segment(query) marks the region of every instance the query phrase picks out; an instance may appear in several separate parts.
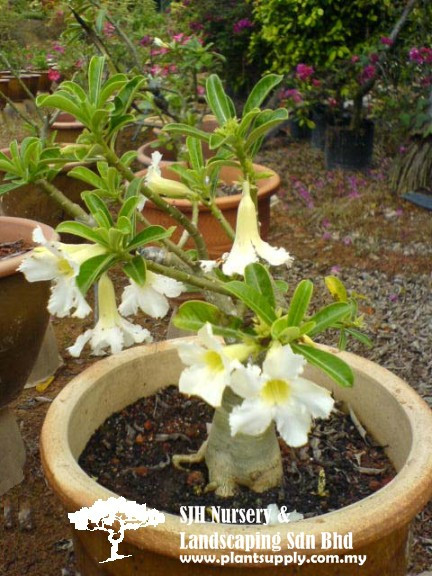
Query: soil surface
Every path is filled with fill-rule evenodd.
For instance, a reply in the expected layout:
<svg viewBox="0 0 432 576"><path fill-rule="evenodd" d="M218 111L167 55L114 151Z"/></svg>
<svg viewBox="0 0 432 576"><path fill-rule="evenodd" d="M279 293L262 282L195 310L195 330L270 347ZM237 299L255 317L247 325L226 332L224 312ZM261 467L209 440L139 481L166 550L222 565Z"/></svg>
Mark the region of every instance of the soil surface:
<svg viewBox="0 0 432 576"><path fill-rule="evenodd" d="M431 213L408 203L392 194L387 181L392 162L380 154L375 161L376 168L365 174L325 171L322 151L313 150L308 144L292 143L283 135L270 141L256 160L278 171L282 177L282 186L272 212L272 224L269 240L272 244L285 246L295 257L294 267L285 274L291 285L300 277L308 277L321 283L323 275L331 273L340 275L350 288L364 294L363 311L368 322L368 334L374 338L375 347L370 351L354 347L355 351L381 363L405 379L432 405L430 341L432 222ZM80 333L92 326L91 318L54 320L54 326L64 363L51 383L26 390L14 404L13 409L21 428L27 451L25 480L2 498L3 513L0 517L0 538L2 545L0 573L9 576L76 576L71 556L70 525L64 512L44 481L39 452L39 434L47 409L60 390L76 375L97 360L84 352L80 359L72 359L66 351ZM415 574L432 568L432 503L415 519L410 571ZM154 321L141 317L136 320L150 329L156 340L165 338L168 320ZM118 295L125 282L116 277ZM381 481L386 476L367 479Z"/></svg>
<svg viewBox="0 0 432 576"><path fill-rule="evenodd" d="M247 509L264 508L273 503L290 511L300 511L307 518L342 508L366 497L384 486L394 477L395 472L383 449L374 445L372 438L361 436L348 415L336 409L328 420L315 422L308 446L292 450L279 438L283 462L284 476L283 487L266 491L257 495L244 488L233 498L222 498L204 490L209 482L205 463L197 464L180 471L171 465L173 455L196 453L207 437L207 424L212 421L213 411L206 403L195 397L188 398L178 392L177 387L170 387L155 395L142 399L110 417L92 436L79 461L82 468L100 484L122 496L165 512L179 514L181 506L217 506L234 509Z"/></svg>

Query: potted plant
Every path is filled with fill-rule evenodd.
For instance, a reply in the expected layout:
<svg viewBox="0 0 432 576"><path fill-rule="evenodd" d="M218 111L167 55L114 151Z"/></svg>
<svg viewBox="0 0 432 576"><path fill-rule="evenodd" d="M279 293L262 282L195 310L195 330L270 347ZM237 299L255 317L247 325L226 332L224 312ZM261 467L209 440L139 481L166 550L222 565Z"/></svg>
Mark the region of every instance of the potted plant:
<svg viewBox="0 0 432 576"><path fill-rule="evenodd" d="M49 482L62 491L59 497L74 513L81 504L93 505L98 492L76 475L76 460L89 436L105 417L142 395L167 384L162 366L166 366L170 383L178 379L180 393L199 396L216 409L208 439L196 453L177 454L171 459L178 469L204 458L208 472L207 487L223 500L242 487L253 495L282 486L281 444L297 448L306 444L313 417L327 418L335 405L330 390L339 398L349 401L379 443L391 443L388 453L399 474L384 490L359 504L303 524L304 530L319 531L322 524L344 536L352 529L352 509L361 521L352 533L357 542L356 553L370 555L370 574L390 572L403 575L408 523L431 494L431 452L423 438L431 425L430 410L410 390L401 398L403 384L388 373L355 358L316 345L314 341L329 329L339 331L341 349L351 337L367 343L356 299L334 276L325 280L333 302L309 312L313 283L304 279L293 290L267 266L291 265L292 258L285 249L274 247L261 238L256 201L256 176L251 157L268 130L286 119L286 111L260 109L261 104L282 78L272 75L262 78L249 95L241 120L235 117L234 106L216 75L207 80L207 97L220 126L212 135L178 123L165 128L187 137L195 164L191 173L185 166L176 168L185 182L173 182L161 177L145 182L128 168L134 154L115 155L115 135L131 119L127 112L143 79L118 76L104 78L104 59L95 58L90 62L88 92L68 81L56 94L39 97L39 104L71 112L85 125L88 150L101 150L97 175L80 166L72 172L93 187L82 195L88 211L86 222L64 222L57 227L60 233L74 234L86 242L78 248L50 243L56 260L63 260L54 273L56 296L53 312L62 317L71 313L84 318L91 310L85 294L97 282L98 319L94 327L82 333L68 351L77 357L87 344L96 356L152 340L148 329L128 319L140 310L157 319L169 313L168 298L177 297L189 285L203 291L207 300L182 303L174 319L177 328L197 333L197 339L172 343L125 353L95 366L70 388L74 400L62 424L58 405L69 406L67 391L55 404L44 430L42 450ZM233 163L241 167L242 188L232 249L222 259L212 260L194 217L189 219L164 198L182 195L196 201L197 190L206 190L208 164L215 169ZM84 575L138 571L134 556L106 569L97 563L104 562L94 524L89 535L99 551L94 555L83 538L76 537L77 552ZM143 539L152 548L146 566L155 566L163 546L174 557L179 549L171 546L180 520L168 516L161 533L149 528L127 539L126 547ZM144 197L165 210L193 238L194 250L187 250L171 239L174 230L150 224L142 214ZM41 251L25 260L30 282L53 268L47 242L41 237ZM113 267L127 277L119 308L110 274ZM197 139L205 140L219 153L205 166ZM59 450L47 448L49 433L58 440ZM181 573L183 565L171 560L162 571L172 568ZM391 500L398 508L387 517L384 512ZM235 527L219 527L220 533L238 533ZM268 567L268 573L286 573L287 568ZM68 483L63 493L62 471L68 470ZM119 108L112 108L108 99L115 93ZM83 501L77 494L77 485L85 486ZM62 444L65 433L71 444L71 451ZM209 535L214 526L203 524L203 531ZM314 573L315 566L305 566L304 574ZM113 515L105 522L115 531ZM408 485L414 485L414 494L408 496ZM90 406L102 408L97 416ZM250 533L251 529L242 527L240 533ZM154 244L163 249L155 255ZM328 565L323 574L333 574ZM293 531L302 532L301 522ZM367 520L371 509L377 513ZM113 390L123 380L128 383ZM60 424L58 435L52 428Z"/></svg>
<svg viewBox="0 0 432 576"><path fill-rule="evenodd" d="M0 495L23 479L22 469L25 461L25 451L19 428L12 413L9 408L9 404L18 397L24 386L36 360L49 319L47 307L49 292L49 282L28 283L18 268L23 262L26 251L32 248L32 231L40 224L31 220L0 216L0 290L2 297L2 305L0 311L0 433L2 472L0 483ZM50 239L57 238L54 230L45 225L41 225L46 237Z"/></svg>

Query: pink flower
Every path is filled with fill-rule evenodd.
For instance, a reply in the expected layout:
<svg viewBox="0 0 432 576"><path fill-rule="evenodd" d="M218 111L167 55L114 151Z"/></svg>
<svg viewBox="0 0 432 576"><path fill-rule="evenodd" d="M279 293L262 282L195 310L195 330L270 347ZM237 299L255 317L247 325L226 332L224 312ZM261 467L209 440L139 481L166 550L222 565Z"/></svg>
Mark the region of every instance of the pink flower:
<svg viewBox="0 0 432 576"><path fill-rule="evenodd" d="M60 72L58 70L52 69L50 69L47 75L49 80L52 82L57 82L60 80L61 76Z"/></svg>
<svg viewBox="0 0 432 576"><path fill-rule="evenodd" d="M338 105L338 103L336 99L332 97L331 97L329 98L328 99L328 105L333 108L336 108Z"/></svg>
<svg viewBox="0 0 432 576"><path fill-rule="evenodd" d="M339 274L341 270L340 266L336 265L332 267L330 271L331 274L335 275Z"/></svg>
<svg viewBox="0 0 432 576"><path fill-rule="evenodd" d="M361 83L364 83L371 79L375 76L376 70L375 66L371 65L368 65L363 68L359 78Z"/></svg>
<svg viewBox="0 0 432 576"><path fill-rule="evenodd" d="M342 239L344 240L342 240L345 245L347 245L347 246L352 244L352 240L350 236L347 236Z"/></svg>
<svg viewBox="0 0 432 576"><path fill-rule="evenodd" d="M153 43L153 38L149 35L145 35L140 39L139 44L143 46L147 46Z"/></svg>
<svg viewBox="0 0 432 576"><path fill-rule="evenodd" d="M311 66L306 65L302 63L301 63L296 66L296 75L299 80L304 81L308 80L314 73L314 68Z"/></svg>
<svg viewBox="0 0 432 576"><path fill-rule="evenodd" d="M377 53L373 53L369 55L369 59L372 64L376 64L379 60L379 55Z"/></svg>
<svg viewBox="0 0 432 576"><path fill-rule="evenodd" d="M332 237L332 236L331 232L330 232L326 230L323 234L322 237L322 239L326 241L331 239Z"/></svg>
<svg viewBox="0 0 432 576"><path fill-rule="evenodd" d="M247 18L244 18L234 23L233 27L233 31L236 35L237 34L241 33L243 30L248 29L253 27L253 23Z"/></svg>
<svg viewBox="0 0 432 576"><path fill-rule="evenodd" d="M182 42L184 35L183 33L178 33L180 34L173 35L172 39L176 42L178 43Z"/></svg>
<svg viewBox="0 0 432 576"><path fill-rule="evenodd" d="M197 88L197 91L198 95L203 96L205 94L205 90L204 86L199 85Z"/></svg>
<svg viewBox="0 0 432 576"><path fill-rule="evenodd" d="M359 60L360 59L358 55L353 55L351 58L351 62L353 63L357 63Z"/></svg>
<svg viewBox="0 0 432 576"><path fill-rule="evenodd" d="M75 67L79 69L81 69L82 68L84 64L84 60L82 59L78 59L75 63Z"/></svg>
<svg viewBox="0 0 432 576"><path fill-rule="evenodd" d="M390 302L395 303L393 302L397 302L398 298L398 295L394 293L390 293L388 299L389 297Z"/></svg>
<svg viewBox="0 0 432 576"><path fill-rule="evenodd" d="M318 87L322 86L321 85L321 81L318 79L313 78L312 81L313 86Z"/></svg>
<svg viewBox="0 0 432 576"><path fill-rule="evenodd" d="M150 68L150 74L153 76L157 76L161 74L162 73L162 69L161 66L157 65L155 65Z"/></svg>
<svg viewBox="0 0 432 576"><path fill-rule="evenodd" d="M418 48L411 48L409 52L409 57L410 61L420 64L424 63L424 59Z"/></svg>
<svg viewBox="0 0 432 576"><path fill-rule="evenodd" d="M284 99L290 99L295 104L300 104L303 100L301 93L296 89L287 89L281 94L281 98Z"/></svg>
<svg viewBox="0 0 432 576"><path fill-rule="evenodd" d="M103 30L103 34L107 37L113 37L115 33L115 27L110 22L106 21L104 24Z"/></svg>
<svg viewBox="0 0 432 576"><path fill-rule="evenodd" d="M402 146L399 147L399 153L401 154L405 154L407 150L407 148L406 147L402 145Z"/></svg>
<svg viewBox="0 0 432 576"><path fill-rule="evenodd" d="M389 37L381 37L380 41L382 45L391 46L393 45L393 40Z"/></svg>
<svg viewBox="0 0 432 576"><path fill-rule="evenodd" d="M53 45L53 50L61 54L64 54L65 52L65 47L60 44L56 42Z"/></svg>

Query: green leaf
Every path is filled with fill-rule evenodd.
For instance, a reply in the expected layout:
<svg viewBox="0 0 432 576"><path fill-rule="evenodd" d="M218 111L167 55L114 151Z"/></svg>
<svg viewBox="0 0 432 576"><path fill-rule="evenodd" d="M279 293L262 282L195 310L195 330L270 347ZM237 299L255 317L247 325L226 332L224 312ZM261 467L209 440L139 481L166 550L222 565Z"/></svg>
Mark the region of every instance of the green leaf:
<svg viewBox="0 0 432 576"><path fill-rule="evenodd" d="M259 108L264 101L272 90L282 81L283 75L269 74L260 79L254 87L249 95L247 100L243 109L243 116L249 112L254 108Z"/></svg>
<svg viewBox="0 0 432 576"><path fill-rule="evenodd" d="M93 56L90 61L88 72L88 79L89 99L92 104L96 107L98 106L100 91L101 92L102 83L105 64L105 57L97 56Z"/></svg>
<svg viewBox="0 0 432 576"><path fill-rule="evenodd" d="M173 320L174 324L177 328L196 332L206 323L217 324L222 320L222 314L219 308L209 303L200 301L195 301L191 300L182 304L177 311Z"/></svg>
<svg viewBox="0 0 432 576"><path fill-rule="evenodd" d="M193 169L197 171L203 168L205 163L204 158L201 141L197 138L192 137L188 136L186 140L187 149L188 149L190 163Z"/></svg>
<svg viewBox="0 0 432 576"><path fill-rule="evenodd" d="M269 115L269 119L265 122L256 127L250 134L247 139L245 145L246 149L250 149L256 142L258 140L266 134L269 130L278 125L282 122L288 119L288 114L287 110L283 109L273 110Z"/></svg>
<svg viewBox="0 0 432 576"><path fill-rule="evenodd" d="M276 319L276 315L274 309L269 304L267 300L262 296L260 292L244 283L237 281L232 281L227 283L225 287L235 296L238 298L260 318L268 325L271 326Z"/></svg>
<svg viewBox="0 0 432 576"><path fill-rule="evenodd" d="M317 367L323 371L339 385L343 387L352 387L354 382L354 375L349 365L337 356L326 351L306 345L291 344L291 348L295 353L303 355L309 363Z"/></svg>
<svg viewBox="0 0 432 576"><path fill-rule="evenodd" d="M267 301L269 305L273 308L275 307L275 298L271 276L266 268L261 263L252 263L245 267L244 277L245 283L259 292Z"/></svg>
<svg viewBox="0 0 432 576"><path fill-rule="evenodd" d="M345 328L345 332L347 333L369 348L373 346L373 342L372 341L368 336L361 332L355 329L351 328Z"/></svg>
<svg viewBox="0 0 432 576"><path fill-rule="evenodd" d="M72 177L85 182L97 189L103 188L103 184L101 178L93 171L86 167L82 166L78 166L67 172L68 176Z"/></svg>
<svg viewBox="0 0 432 576"><path fill-rule="evenodd" d="M290 326L299 326L305 315L309 305L313 292L313 283L309 280L302 280L296 288L290 303L290 307L288 312L287 323Z"/></svg>
<svg viewBox="0 0 432 576"><path fill-rule="evenodd" d="M70 221L66 221L61 223L56 227L56 231L60 233L65 233L74 235L92 242L100 244L104 246L108 245L100 234L94 229L84 224L77 222Z"/></svg>
<svg viewBox="0 0 432 576"><path fill-rule="evenodd" d="M98 195L92 192L83 192L82 197L86 205L90 211L92 215L96 221L101 227L110 228L113 224L112 218L105 204Z"/></svg>
<svg viewBox="0 0 432 576"><path fill-rule="evenodd" d="M140 247L144 245L152 242L156 242L171 236L175 229L175 227L171 227L168 229L163 228L162 226L154 225L155 226L150 226L136 235L128 245L127 248L128 250L132 250Z"/></svg>
<svg viewBox="0 0 432 576"><path fill-rule="evenodd" d="M36 102L39 107L52 107L70 113L83 123L86 125L88 118L83 115L80 107L76 104L68 93L60 90L51 95L47 95L43 94L37 97Z"/></svg>
<svg viewBox="0 0 432 576"><path fill-rule="evenodd" d="M13 182L8 184L4 184L0 185L0 196L5 194L22 186L26 184L26 182L22 180L17 180Z"/></svg>
<svg viewBox="0 0 432 576"><path fill-rule="evenodd" d="M202 140L208 141L211 133L205 132L194 127L185 124L175 123L171 123L165 125L162 130L171 133L176 134L180 134L185 136L189 136L201 139Z"/></svg>
<svg viewBox="0 0 432 576"><path fill-rule="evenodd" d="M132 261L125 264L123 268L125 273L135 282L140 286L144 286L146 279L146 265L144 259L140 256L135 256Z"/></svg>
<svg viewBox="0 0 432 576"><path fill-rule="evenodd" d="M220 125L226 124L226 121L234 117L233 106L232 102L226 94L220 79L216 74L212 74L207 78L206 87L207 99L210 107L213 113L216 117Z"/></svg>
<svg viewBox="0 0 432 576"><path fill-rule="evenodd" d="M93 284L105 271L109 269L116 259L116 256L112 254L105 254L91 258L83 263L80 268L79 273L76 279L76 283L84 296Z"/></svg>
<svg viewBox="0 0 432 576"><path fill-rule="evenodd" d="M286 294L289 288L289 284L286 281L277 279L279 280L274 280L274 283L277 290L282 294Z"/></svg>
<svg viewBox="0 0 432 576"><path fill-rule="evenodd" d="M124 217L128 219L130 219L134 213L137 206L140 200L138 196L132 196L127 199L124 202L122 207L119 212L118 216L118 220L122 217Z"/></svg>
<svg viewBox="0 0 432 576"><path fill-rule="evenodd" d="M342 302L335 302L323 308L310 318L308 320L315 322L315 326L313 330L310 331L309 336L313 337L314 336L333 326L351 313L352 308L350 303Z"/></svg>

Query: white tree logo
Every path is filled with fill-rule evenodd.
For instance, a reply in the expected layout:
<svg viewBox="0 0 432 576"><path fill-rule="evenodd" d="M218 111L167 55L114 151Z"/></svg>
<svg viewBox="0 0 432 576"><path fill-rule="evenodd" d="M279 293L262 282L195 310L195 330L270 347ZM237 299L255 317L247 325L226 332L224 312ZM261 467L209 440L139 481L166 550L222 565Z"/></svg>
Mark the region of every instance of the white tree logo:
<svg viewBox="0 0 432 576"><path fill-rule="evenodd" d="M73 513L68 514L69 519L74 525L77 530L85 530L94 531L99 530L108 532L108 539L111 545L111 554L109 558L99 563L109 562L132 556L130 555L122 555L118 553L119 544L123 541L126 530L137 530L140 528L148 526L155 526L165 522L165 518L164 514L154 509L148 509L146 504L138 504L134 501L127 500L123 497L111 497L106 500L98 500L90 507L84 507Z"/></svg>

